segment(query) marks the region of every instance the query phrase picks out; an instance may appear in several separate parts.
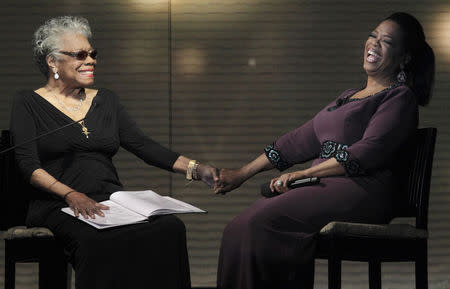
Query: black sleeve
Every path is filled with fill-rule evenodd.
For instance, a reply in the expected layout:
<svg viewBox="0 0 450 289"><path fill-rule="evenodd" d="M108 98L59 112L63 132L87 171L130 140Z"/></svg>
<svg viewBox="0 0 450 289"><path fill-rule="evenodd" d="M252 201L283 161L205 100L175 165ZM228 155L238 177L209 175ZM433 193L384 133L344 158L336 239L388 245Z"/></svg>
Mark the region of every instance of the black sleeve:
<svg viewBox="0 0 450 289"><path fill-rule="evenodd" d="M31 104L27 102L25 93L21 92L14 97L11 115L10 130L13 138L13 142L15 145L20 144L35 137L36 135L36 129L35 122L31 108ZM15 148L16 161L25 179L29 181L33 172L42 166L38 154L36 142L30 142Z"/></svg>
<svg viewBox="0 0 450 289"><path fill-rule="evenodd" d="M120 145L143 160L147 163L169 171L173 171L173 165L180 155L179 154L168 149L146 136L139 128L134 120L133 121L122 104L118 103L118 115L120 143Z"/></svg>

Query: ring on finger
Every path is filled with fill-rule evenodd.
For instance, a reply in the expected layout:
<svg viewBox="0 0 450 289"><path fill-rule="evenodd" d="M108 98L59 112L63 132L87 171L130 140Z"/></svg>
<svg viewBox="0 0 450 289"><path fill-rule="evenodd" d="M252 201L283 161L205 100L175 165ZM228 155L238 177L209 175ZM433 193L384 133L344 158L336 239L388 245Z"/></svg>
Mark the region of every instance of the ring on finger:
<svg viewBox="0 0 450 289"><path fill-rule="evenodd" d="M281 187L282 185L282 181L281 180L277 180L279 181L275 181L277 182L275 183L277 187Z"/></svg>

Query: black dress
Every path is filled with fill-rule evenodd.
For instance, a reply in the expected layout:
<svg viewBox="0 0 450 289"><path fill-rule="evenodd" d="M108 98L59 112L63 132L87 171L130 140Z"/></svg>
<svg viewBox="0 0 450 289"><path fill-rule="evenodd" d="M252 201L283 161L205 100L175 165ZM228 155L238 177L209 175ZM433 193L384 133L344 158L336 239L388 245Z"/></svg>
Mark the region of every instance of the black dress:
<svg viewBox="0 0 450 289"><path fill-rule="evenodd" d="M156 218L147 223L126 226L103 230L98 230L60 211L67 204L60 198L34 188L32 192L26 225L48 227L63 244L70 255L70 260L76 273L76 289L147 288L190 288L189 268L184 224L176 216L165 216ZM107 89L99 89L83 122L90 132L87 138L82 132L81 127L78 123L15 149L17 162L27 182L33 171L41 167L61 182L97 201L107 200L111 193L123 189L112 161L120 145L151 165L170 171L179 154L172 152L145 136L120 103L117 95ZM72 120L39 95L32 91L24 91L17 94L14 100L11 118L11 130L15 145L24 141L70 123Z"/></svg>

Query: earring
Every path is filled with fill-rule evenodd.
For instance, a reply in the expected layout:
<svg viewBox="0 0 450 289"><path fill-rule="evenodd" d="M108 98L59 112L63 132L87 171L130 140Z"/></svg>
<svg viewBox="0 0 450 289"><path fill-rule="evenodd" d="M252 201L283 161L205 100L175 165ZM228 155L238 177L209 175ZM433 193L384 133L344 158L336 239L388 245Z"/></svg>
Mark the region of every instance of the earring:
<svg viewBox="0 0 450 289"><path fill-rule="evenodd" d="M57 69L53 69L54 75L54 79L57 80L59 79L59 75L56 70Z"/></svg>
<svg viewBox="0 0 450 289"><path fill-rule="evenodd" d="M404 65L400 65L400 69L401 69L399 73L397 75L397 81L400 83L405 83L407 80L407 75L404 70Z"/></svg>

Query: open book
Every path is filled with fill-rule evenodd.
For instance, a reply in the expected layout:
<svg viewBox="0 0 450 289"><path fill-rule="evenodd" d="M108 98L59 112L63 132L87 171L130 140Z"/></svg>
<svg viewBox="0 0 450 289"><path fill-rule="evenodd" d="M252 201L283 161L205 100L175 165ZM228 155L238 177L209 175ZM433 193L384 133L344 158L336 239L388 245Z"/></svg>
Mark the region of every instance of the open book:
<svg viewBox="0 0 450 289"><path fill-rule="evenodd" d="M110 200L100 202L109 207L109 210L103 210L105 217L95 215L95 219L90 218L86 219L80 214L78 219L85 222L98 229L102 229L130 224L146 222L150 216L180 213L205 213L207 212L189 204L172 198L167 196L162 196L150 190L144 191L118 191L110 195ZM60 209L64 212L70 215L75 216L72 210L68 207Z"/></svg>

